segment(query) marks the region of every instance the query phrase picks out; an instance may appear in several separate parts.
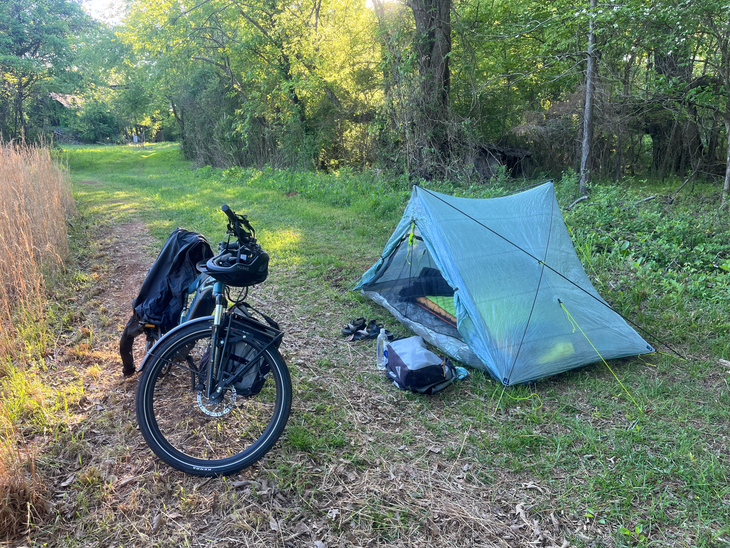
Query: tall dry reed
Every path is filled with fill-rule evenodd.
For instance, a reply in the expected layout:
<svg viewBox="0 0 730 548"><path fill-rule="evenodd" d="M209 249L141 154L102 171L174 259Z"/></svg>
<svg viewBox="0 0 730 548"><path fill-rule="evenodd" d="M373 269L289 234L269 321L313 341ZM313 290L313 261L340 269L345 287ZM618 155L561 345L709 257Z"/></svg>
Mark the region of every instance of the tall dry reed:
<svg viewBox="0 0 730 548"><path fill-rule="evenodd" d="M67 220L74 210L69 174L53 159L47 148L7 145L0 141L0 537L9 538L21 534L44 509L43 485L35 469L33 453L21 449L24 445L18 429L21 423L32 419L22 409L43 409L46 404L43 396L35 393L30 382L38 376L29 367L30 361L42 350L49 333L46 318L47 303L45 279L60 267L68 254Z"/></svg>
<svg viewBox="0 0 730 548"><path fill-rule="evenodd" d="M5 541L24 533L31 525L35 521L45 513L45 505L44 488L40 477L36 470L34 455L21 451L17 442L17 436L8 436L0 439L0 534ZM0 416L4 415L0 408Z"/></svg>
<svg viewBox="0 0 730 548"><path fill-rule="evenodd" d="M67 219L74 209L69 175L52 157L47 148L9 145L0 142L0 361L7 363L8 358L21 363L33 344L28 338L33 339L39 325L43 324L45 307L44 290L44 275L58 268L68 253L67 230Z"/></svg>

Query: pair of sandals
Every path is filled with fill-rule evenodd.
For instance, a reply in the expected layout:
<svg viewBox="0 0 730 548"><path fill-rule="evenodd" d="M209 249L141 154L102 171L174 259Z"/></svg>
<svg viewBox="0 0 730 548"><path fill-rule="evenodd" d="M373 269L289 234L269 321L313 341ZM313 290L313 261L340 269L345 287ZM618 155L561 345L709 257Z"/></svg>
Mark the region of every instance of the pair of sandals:
<svg viewBox="0 0 730 548"><path fill-rule="evenodd" d="M365 318L361 317L350 321L346 326L341 329L341 334L347 337L347 341L355 341L369 339L376 339L380 333L380 331L383 327L383 324L378 324L376 320L372 319L368 322ZM385 333L389 341L393 341L393 336L392 332L386 330Z"/></svg>

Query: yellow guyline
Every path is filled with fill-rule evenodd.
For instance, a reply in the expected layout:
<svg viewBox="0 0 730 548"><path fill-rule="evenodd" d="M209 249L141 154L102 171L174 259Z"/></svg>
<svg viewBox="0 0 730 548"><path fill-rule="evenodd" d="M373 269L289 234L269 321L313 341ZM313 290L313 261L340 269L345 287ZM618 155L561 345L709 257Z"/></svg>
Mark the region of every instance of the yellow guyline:
<svg viewBox="0 0 730 548"><path fill-rule="evenodd" d="M408 264L411 265L411 260L409 256L412 255L414 248L414 243L413 243L415 227L415 221L412 221L411 226L410 235L409 233L408 241L409 249L406 258Z"/></svg>
<svg viewBox="0 0 730 548"><path fill-rule="evenodd" d="M630 393L593 344L585 333L580 327L564 305L561 300L557 299L561 307L565 313L570 323L573 327L573 334L576 328L580 331L601 359L631 400L642 413L644 412Z"/></svg>
<svg viewBox="0 0 730 548"><path fill-rule="evenodd" d="M643 413L642 409L619 378L599 352L582 329L580 327L564 305L562 301L558 300L570 323L573 328L573 334L576 328L580 331L617 381L637 408ZM506 384L504 384L500 397L495 408L495 412L498 409L506 390ZM537 396L539 401L539 396L534 393L525 398L513 398L508 395L511 399L519 400L530 399L534 396Z"/></svg>

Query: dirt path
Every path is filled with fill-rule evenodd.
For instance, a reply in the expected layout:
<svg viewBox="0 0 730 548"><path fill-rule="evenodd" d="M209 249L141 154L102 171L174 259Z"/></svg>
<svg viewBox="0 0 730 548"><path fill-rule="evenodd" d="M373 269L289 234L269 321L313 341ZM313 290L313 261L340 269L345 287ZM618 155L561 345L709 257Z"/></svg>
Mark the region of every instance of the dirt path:
<svg viewBox="0 0 730 548"><path fill-rule="evenodd" d="M113 226L110 236L110 245L108 249L111 253L107 256L114 268L114 274L108 280L111 291L107 293L109 297L108 303L115 307L115 319L124 320L131 312L131 303L136 296L150 266L153 258L150 254L144 252L145 247L154 246L154 240L149 234L143 223L138 222Z"/></svg>

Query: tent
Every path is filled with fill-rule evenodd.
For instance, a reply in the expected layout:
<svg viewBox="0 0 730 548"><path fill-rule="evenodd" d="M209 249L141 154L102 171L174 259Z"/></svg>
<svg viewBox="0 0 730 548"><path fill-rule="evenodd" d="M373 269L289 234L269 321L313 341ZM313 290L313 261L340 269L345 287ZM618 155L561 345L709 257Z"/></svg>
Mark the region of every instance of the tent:
<svg viewBox="0 0 730 548"><path fill-rule="evenodd" d="M387 243L379 261L368 270L354 288L384 307L414 332L452 357L488 373L507 386L531 381L598 361L646 353L655 351L601 297L591 284L575 252L550 182L511 196L486 199L458 198L416 187L399 224Z"/></svg>

